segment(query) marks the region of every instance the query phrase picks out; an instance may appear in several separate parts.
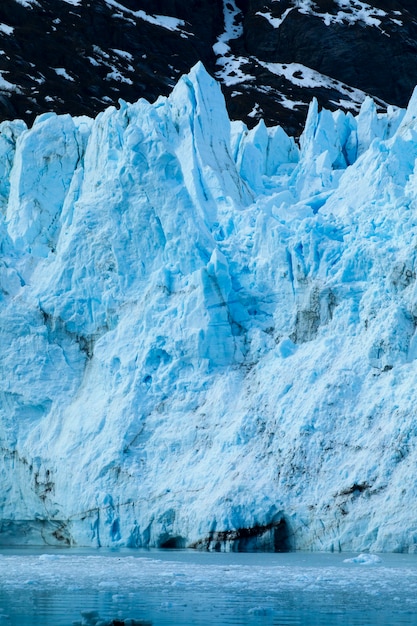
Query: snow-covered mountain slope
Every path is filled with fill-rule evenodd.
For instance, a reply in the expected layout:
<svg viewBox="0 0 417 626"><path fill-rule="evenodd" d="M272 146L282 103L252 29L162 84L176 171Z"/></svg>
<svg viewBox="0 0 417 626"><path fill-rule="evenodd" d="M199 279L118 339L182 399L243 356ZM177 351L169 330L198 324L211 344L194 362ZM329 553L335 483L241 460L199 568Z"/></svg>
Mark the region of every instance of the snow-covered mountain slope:
<svg viewBox="0 0 417 626"><path fill-rule="evenodd" d="M387 104L405 107L411 94L417 77L417 6L414 0L348 0L190 0L186 2L171 0L3 0L0 4L0 120L20 118L31 124L38 114L49 111L93 116L110 104L117 105L119 97L131 103L141 97L153 102L159 95L168 95L179 78L199 60L221 82L231 119L243 120L251 128L262 118L271 125L279 123L291 134L299 134L304 123L309 103L314 96L325 108L358 111L367 94L373 97L383 111Z"/></svg>
<svg viewBox="0 0 417 626"><path fill-rule="evenodd" d="M200 64L180 80L169 97L107 109L95 119L43 114L30 130L21 122L3 123L0 128L1 204L2 208L0 332L1 403L0 542L58 542L93 545L194 546L214 549L417 550L416 495L417 430L415 413L417 380L416 220L417 95L406 110L392 109L381 115L367 98L358 116L322 110L313 101L299 145L279 127L267 128L262 122L249 132L243 123L229 123L221 90Z"/></svg>

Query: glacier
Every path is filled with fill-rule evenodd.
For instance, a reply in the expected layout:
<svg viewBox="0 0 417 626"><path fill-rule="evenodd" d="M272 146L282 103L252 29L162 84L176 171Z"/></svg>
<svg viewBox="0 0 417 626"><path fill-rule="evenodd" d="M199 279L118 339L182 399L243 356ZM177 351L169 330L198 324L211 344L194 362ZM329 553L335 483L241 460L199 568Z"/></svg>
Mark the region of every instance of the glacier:
<svg viewBox="0 0 417 626"><path fill-rule="evenodd" d="M19 120L0 124L1 265L0 346L0 544L46 544L143 547L192 547L211 550L315 550L416 552L417 376L417 91L406 110L391 107L382 114L368 97L357 114L320 110L313 100L301 138L291 138L279 127L267 128L262 121L250 131L242 122L229 120L220 88L200 63L181 78L169 97L108 108L95 119L43 113L29 129Z"/></svg>

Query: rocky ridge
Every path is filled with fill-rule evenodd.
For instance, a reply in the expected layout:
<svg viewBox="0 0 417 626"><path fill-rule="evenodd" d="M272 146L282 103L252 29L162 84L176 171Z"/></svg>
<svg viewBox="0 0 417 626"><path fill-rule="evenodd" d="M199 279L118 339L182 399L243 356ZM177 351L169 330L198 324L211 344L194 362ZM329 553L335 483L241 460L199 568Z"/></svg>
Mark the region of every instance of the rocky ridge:
<svg viewBox="0 0 417 626"><path fill-rule="evenodd" d="M262 118L270 125L279 123L292 134L301 133L309 102L316 96L320 105L332 110L340 108L357 112L367 93L385 110L387 104L405 107L417 80L417 7L412 1L376 0L365 2L361 0L232 0L192 0L186 3L170 0L4 0L0 7L0 119L21 118L31 124L37 115L50 110L60 113L95 115L120 98L132 103L142 96L152 102L160 95L167 95L178 79L199 60L221 82L231 119L241 119L251 128Z"/></svg>

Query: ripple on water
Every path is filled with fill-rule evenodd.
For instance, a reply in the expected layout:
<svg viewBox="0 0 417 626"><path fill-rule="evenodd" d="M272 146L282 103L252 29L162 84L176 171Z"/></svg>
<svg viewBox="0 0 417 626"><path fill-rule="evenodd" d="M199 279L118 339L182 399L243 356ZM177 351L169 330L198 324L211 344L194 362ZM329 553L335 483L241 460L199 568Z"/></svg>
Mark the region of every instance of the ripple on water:
<svg viewBox="0 0 417 626"><path fill-rule="evenodd" d="M340 555L233 555L180 552L152 553L129 552L80 554L75 551L57 552L47 554L28 554L5 552L0 559L0 625L33 626L161 626L244 626L266 625L357 626L384 626L417 624L417 558L389 555L380 559L363 559L347 561Z"/></svg>

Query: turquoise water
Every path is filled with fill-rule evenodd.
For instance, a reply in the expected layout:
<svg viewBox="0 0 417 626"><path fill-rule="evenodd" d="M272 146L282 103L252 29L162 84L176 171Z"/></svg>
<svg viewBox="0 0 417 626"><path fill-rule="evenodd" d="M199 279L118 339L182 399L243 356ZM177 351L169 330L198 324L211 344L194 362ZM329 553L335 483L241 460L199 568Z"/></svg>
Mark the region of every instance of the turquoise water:
<svg viewBox="0 0 417 626"><path fill-rule="evenodd" d="M151 552L91 550L4 550L0 552L0 625L33 626L71 626L78 624L102 626L129 624L153 626L305 625L320 626L343 625L377 625L386 626L417 625L417 555L380 555L381 562L364 564L344 562L351 554L213 554L183 551L155 551Z"/></svg>

